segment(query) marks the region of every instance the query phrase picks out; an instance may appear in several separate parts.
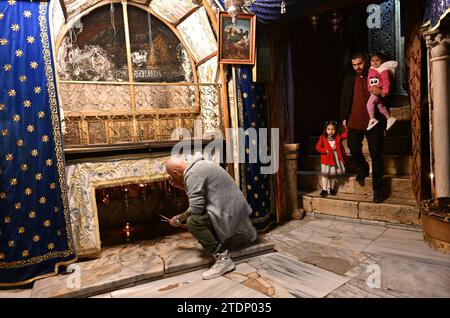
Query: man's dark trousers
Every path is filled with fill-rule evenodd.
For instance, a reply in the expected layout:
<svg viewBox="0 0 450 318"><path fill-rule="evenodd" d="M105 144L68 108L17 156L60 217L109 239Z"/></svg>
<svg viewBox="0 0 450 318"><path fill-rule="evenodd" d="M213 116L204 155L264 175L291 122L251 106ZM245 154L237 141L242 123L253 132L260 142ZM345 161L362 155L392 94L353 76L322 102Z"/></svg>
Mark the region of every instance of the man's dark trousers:
<svg viewBox="0 0 450 318"><path fill-rule="evenodd" d="M384 129L380 122L369 131L350 128L348 130L348 146L350 150L352 160L358 168L358 176L369 176L369 165L365 159L362 150L362 142L365 135L368 142L370 157L371 155L372 166L373 190L381 190L382 186L383 163L382 158L382 153L384 141Z"/></svg>

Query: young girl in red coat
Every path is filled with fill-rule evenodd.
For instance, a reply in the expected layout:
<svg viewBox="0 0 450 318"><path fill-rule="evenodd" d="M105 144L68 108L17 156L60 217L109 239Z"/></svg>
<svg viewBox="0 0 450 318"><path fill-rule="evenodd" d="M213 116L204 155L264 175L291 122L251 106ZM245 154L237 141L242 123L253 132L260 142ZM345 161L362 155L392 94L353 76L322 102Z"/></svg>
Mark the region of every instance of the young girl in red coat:
<svg viewBox="0 0 450 318"><path fill-rule="evenodd" d="M337 122L333 121L326 122L324 131L316 145L316 149L321 155L322 190L320 195L325 197L328 193L334 196L337 192L335 188L337 180L336 175L345 173L345 163L347 159L345 150L341 142L347 138L347 130L344 125L345 130L342 134L338 134L337 129Z"/></svg>

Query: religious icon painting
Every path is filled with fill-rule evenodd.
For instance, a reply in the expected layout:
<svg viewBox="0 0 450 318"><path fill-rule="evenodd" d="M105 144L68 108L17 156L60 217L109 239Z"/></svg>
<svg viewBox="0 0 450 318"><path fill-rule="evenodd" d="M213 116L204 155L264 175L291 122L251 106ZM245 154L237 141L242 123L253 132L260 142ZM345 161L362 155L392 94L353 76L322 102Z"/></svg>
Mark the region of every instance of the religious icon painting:
<svg viewBox="0 0 450 318"><path fill-rule="evenodd" d="M219 17L219 62L226 64L255 64L255 40L256 18L254 14L240 14L233 23L232 17L227 12L220 12Z"/></svg>

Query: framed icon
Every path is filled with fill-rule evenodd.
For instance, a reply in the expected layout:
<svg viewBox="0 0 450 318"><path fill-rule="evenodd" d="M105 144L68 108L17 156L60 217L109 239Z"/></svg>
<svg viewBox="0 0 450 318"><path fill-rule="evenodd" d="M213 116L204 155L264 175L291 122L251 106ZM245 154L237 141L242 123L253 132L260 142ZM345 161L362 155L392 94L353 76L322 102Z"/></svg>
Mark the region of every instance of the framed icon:
<svg viewBox="0 0 450 318"><path fill-rule="evenodd" d="M232 22L232 18L227 12L220 12L219 17L219 62L226 64L255 64L255 39L256 17L252 14L240 14L236 19L235 23Z"/></svg>

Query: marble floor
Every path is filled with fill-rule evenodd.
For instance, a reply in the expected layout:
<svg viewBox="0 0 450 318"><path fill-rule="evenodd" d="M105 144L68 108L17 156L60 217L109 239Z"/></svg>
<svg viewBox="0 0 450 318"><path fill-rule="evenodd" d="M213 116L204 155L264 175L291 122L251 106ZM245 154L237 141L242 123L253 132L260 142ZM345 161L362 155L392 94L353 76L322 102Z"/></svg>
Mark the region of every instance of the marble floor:
<svg viewBox="0 0 450 318"><path fill-rule="evenodd" d="M423 241L420 227L392 226L386 223L374 223L366 224L343 218L321 218L308 216L300 221L290 221L261 236L257 245L232 253L236 263L236 270L219 278L205 281L201 279L201 274L210 263L196 242L186 233L179 237L169 237L156 242L143 242L139 244L105 249L99 259L78 263L86 277L82 276L83 292L66 289L67 276L61 275L35 282L32 289L0 290L0 297L57 297L140 298L168 297L185 298L289 298L303 297L330 298L367 297L371 298L414 297L450 297L450 256L436 252Z"/></svg>

